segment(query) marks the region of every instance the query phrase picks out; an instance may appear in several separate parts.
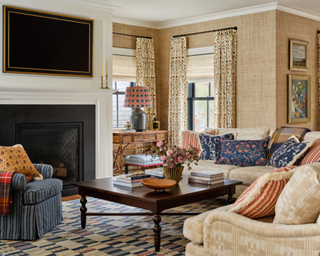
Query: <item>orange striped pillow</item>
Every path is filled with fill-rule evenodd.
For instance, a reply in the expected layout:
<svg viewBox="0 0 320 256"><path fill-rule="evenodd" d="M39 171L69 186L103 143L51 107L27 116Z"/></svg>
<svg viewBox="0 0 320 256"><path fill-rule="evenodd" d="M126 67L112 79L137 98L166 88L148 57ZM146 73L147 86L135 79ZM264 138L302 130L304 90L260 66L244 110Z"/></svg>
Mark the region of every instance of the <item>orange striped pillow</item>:
<svg viewBox="0 0 320 256"><path fill-rule="evenodd" d="M182 143L181 147L187 150L189 149L189 144L190 144L194 147L196 147L201 153L201 149L199 139L198 132L191 131L185 130L186 131L182 131Z"/></svg>
<svg viewBox="0 0 320 256"><path fill-rule="evenodd" d="M205 134L214 135L218 135L217 130L218 129L207 127L206 127L204 131Z"/></svg>
<svg viewBox="0 0 320 256"><path fill-rule="evenodd" d="M284 167L276 169L261 176L245 190L233 205L229 211L234 212L249 218L258 218L270 216L275 214L275 206L278 199L282 191L294 172L291 170L297 167L295 165L290 167Z"/></svg>
<svg viewBox="0 0 320 256"><path fill-rule="evenodd" d="M320 138L319 138L315 140L314 141L312 145L305 156L303 158L300 162L299 166L307 164L314 163L318 162L320 159Z"/></svg>

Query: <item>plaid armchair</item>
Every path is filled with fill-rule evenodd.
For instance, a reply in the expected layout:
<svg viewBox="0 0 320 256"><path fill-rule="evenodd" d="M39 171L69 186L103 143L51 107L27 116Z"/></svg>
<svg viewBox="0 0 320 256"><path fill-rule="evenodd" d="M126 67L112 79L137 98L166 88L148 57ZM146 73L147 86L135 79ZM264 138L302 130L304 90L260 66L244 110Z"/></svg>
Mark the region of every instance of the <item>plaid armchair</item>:
<svg viewBox="0 0 320 256"><path fill-rule="evenodd" d="M14 176L12 181L13 191L13 209L11 213L5 216L0 216L0 239L15 240L35 240L40 238L47 232L60 223L63 219L62 212L62 201L61 197L62 185L62 180L52 178L53 173L53 169L51 165L41 164L34 164L38 172L42 175L44 179L27 183L24 175L17 173Z"/></svg>

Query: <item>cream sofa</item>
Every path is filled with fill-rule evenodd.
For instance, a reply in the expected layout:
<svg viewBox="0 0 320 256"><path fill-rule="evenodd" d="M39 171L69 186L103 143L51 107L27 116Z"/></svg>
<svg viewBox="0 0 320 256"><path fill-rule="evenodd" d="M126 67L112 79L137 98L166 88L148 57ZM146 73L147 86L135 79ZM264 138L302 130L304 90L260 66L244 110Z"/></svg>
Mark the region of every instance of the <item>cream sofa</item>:
<svg viewBox="0 0 320 256"><path fill-rule="evenodd" d="M259 177L265 173L272 171L272 170L276 168L269 166L258 166L242 167L231 165L217 164L212 160L200 160L197 166L192 164L192 170L209 170L220 171L224 173L224 179L242 181L242 185L237 185L234 197L239 197L244 190L249 186ZM257 140L264 139L272 135L274 131L266 127L259 127L257 128L206 128L207 131L214 129L216 134L219 135L229 133L235 133L235 140ZM312 141L320 137L320 131L316 131L314 132L308 132L304 137L303 141Z"/></svg>

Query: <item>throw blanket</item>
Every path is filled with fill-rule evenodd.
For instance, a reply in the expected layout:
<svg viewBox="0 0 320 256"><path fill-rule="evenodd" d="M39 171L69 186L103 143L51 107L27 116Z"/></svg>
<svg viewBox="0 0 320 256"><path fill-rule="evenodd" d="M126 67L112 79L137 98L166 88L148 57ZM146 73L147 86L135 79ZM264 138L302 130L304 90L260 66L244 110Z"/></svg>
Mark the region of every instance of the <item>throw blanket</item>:
<svg viewBox="0 0 320 256"><path fill-rule="evenodd" d="M13 190L11 184L12 179L15 173L14 172L10 172L0 171L0 215L6 215L12 211L12 196Z"/></svg>
<svg viewBox="0 0 320 256"><path fill-rule="evenodd" d="M284 127L286 126L279 128L275 131L270 140L268 146L268 148L267 153L268 151L267 159L269 159L276 150L285 142L292 136L295 136L301 141L307 132L311 131L311 130L307 128L297 127Z"/></svg>

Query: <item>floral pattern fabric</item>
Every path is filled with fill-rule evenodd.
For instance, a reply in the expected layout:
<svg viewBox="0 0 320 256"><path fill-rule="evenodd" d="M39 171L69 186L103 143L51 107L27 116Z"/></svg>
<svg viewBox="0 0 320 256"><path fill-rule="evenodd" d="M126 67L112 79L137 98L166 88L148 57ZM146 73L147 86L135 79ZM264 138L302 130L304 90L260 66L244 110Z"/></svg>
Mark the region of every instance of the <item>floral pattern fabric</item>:
<svg viewBox="0 0 320 256"><path fill-rule="evenodd" d="M199 134L199 138L202 151L201 152L200 156L200 160L213 160L217 161L219 159L220 155L221 148L221 144L220 140L233 140L234 138L234 134L230 133L231 134L219 135L214 136L216 135L203 134Z"/></svg>
<svg viewBox="0 0 320 256"><path fill-rule="evenodd" d="M294 136L292 136L275 151L272 155L268 161L268 165L274 167L279 168L289 166L293 166L304 154L311 146L313 142L308 142L308 141L300 143L300 141Z"/></svg>
<svg viewBox="0 0 320 256"><path fill-rule="evenodd" d="M237 56L237 30L231 29L214 32L214 98L215 96L214 105L214 127L221 128L234 128L236 124L236 95L235 97L236 89Z"/></svg>
<svg viewBox="0 0 320 256"><path fill-rule="evenodd" d="M137 38L136 41L136 86L144 86L149 87L152 102L152 106L144 109L146 113L147 117L147 124L146 129L150 131L150 124L153 117L157 116L156 88L155 71L155 63L154 44L153 39L141 38Z"/></svg>
<svg viewBox="0 0 320 256"><path fill-rule="evenodd" d="M186 76L187 68L187 52L186 37L179 37L177 38L172 38L171 41L170 60L169 83L169 100L168 123L168 141L169 145L173 145L180 146L182 141L182 136L181 131L186 130L187 126L187 80Z"/></svg>
<svg viewBox="0 0 320 256"><path fill-rule="evenodd" d="M248 166L265 166L267 162L267 149L269 138L261 140L245 140L225 141L221 140L221 152L219 160L216 162L219 164L227 164L241 166L243 167Z"/></svg>

